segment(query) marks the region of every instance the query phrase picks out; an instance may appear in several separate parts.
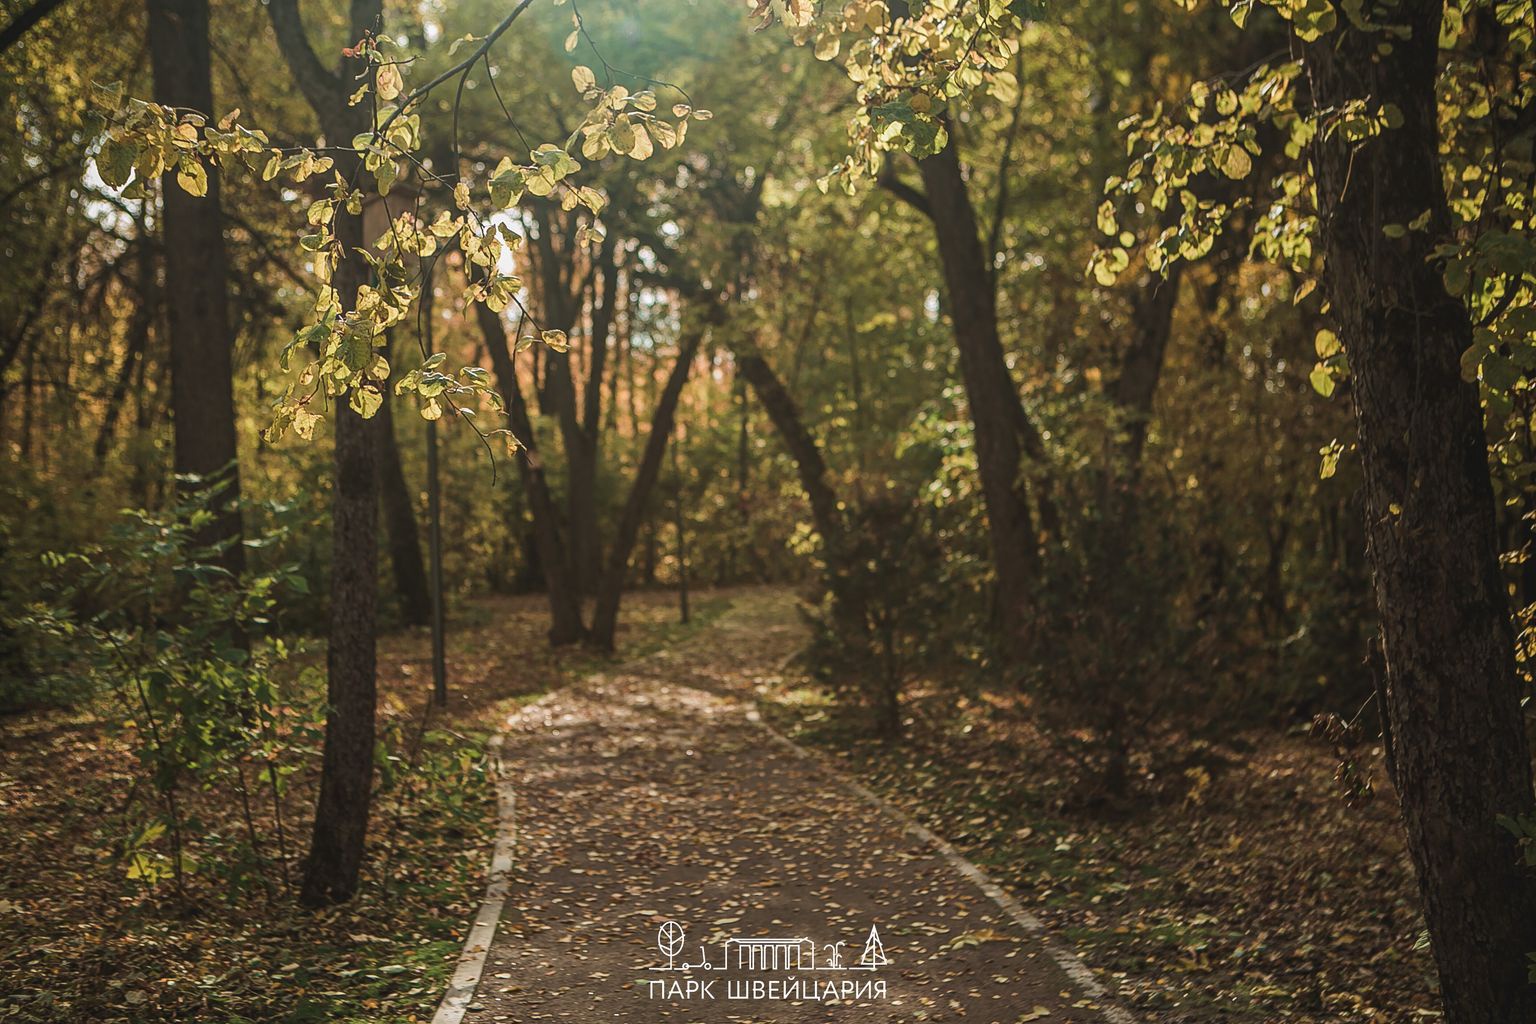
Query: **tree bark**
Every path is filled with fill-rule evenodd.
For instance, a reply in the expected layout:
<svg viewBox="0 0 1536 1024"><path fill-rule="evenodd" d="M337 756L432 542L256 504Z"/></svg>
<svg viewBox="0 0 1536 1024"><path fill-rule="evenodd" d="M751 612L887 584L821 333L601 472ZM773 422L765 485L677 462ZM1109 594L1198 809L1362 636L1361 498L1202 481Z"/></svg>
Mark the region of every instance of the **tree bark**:
<svg viewBox="0 0 1536 1024"><path fill-rule="evenodd" d="M935 228L950 314L970 409L996 579L997 620L1006 652L1015 653L1021 649L1039 565L1038 544L1024 476L1024 456L1043 457L1043 442L1023 406L1005 357L998 330L995 287L991 263L984 249L953 137L944 150L919 162L926 193L926 210Z"/></svg>
<svg viewBox="0 0 1536 1024"><path fill-rule="evenodd" d="M413 626L427 625L431 618L432 598L423 559L418 520L410 489L405 477L399 442L396 435L393 408L396 400L392 394L386 394L380 408L380 484L386 531L398 602L403 622Z"/></svg>
<svg viewBox="0 0 1536 1024"><path fill-rule="evenodd" d="M513 351L500 315L477 302L475 312L497 379L497 386L509 415L509 427L524 449L516 458L520 480L528 500L536 549L551 613L550 643L558 646L578 642L585 634L578 592L571 577L570 564L560 532L555 502L541 460L528 409L517 378Z"/></svg>
<svg viewBox="0 0 1536 1024"><path fill-rule="evenodd" d="M645 448L627 499L616 529L605 572L599 586L590 641L598 650L610 652L614 649L618 613L630 557L644 517L647 503L658 476L668 440L674 428L676 409L706 328L701 326L690 329L685 328L677 358L655 407Z"/></svg>
<svg viewBox="0 0 1536 1024"><path fill-rule="evenodd" d="M334 403L334 472L332 510L332 553L326 723L319 794L300 898L311 907L350 899L357 891L364 855L372 792L376 701L376 628L380 418L363 419L345 401ZM367 60L344 56L336 73L327 70L309 45L295 0L269 0L268 12L287 65L330 140L349 140L369 127L369 105L348 105L352 83L368 72ZM332 230L344 253L331 279L343 309L351 309L368 274L368 264L357 255L365 245L362 215L338 209ZM352 0L349 36L355 40L380 28L381 0ZM336 171L345 179L355 176L357 157L345 151L335 151Z"/></svg>
<svg viewBox="0 0 1536 1024"><path fill-rule="evenodd" d="M218 483L212 494L214 519L199 540L221 546L218 562L237 575L245 564L238 499L240 495L233 386L233 339L228 310L228 259L224 237L218 173L209 173L206 196L196 198L179 188L174 167L162 176L162 225L165 242L165 278L170 348L174 467L177 474L194 474L204 487ZM147 27L156 101L169 106L189 109L213 117L208 0L147 0Z"/></svg>
<svg viewBox="0 0 1536 1024"><path fill-rule="evenodd" d="M1172 328L1184 264L1176 261L1165 278L1149 271L1140 288L1133 310L1135 328L1130 341L1121 357L1119 372L1110 389L1110 395L1120 414L1120 427L1125 432L1119 446L1127 476L1134 479L1138 474Z"/></svg>
<svg viewBox="0 0 1536 1024"><path fill-rule="evenodd" d="M753 389L795 465L797 476L811 508L812 521L829 551L841 546L844 529L843 518L819 443L804 424L797 404L764 358L756 352L743 350L735 353L737 367L742 377Z"/></svg>
<svg viewBox="0 0 1536 1024"><path fill-rule="evenodd" d="M1487 447L1477 387L1462 380L1458 360L1472 342L1467 308L1445 291L1433 249L1450 235L1450 219L1441 183L1436 89L1440 0L1377 1L1363 11L1370 22L1409 29L1385 54L1377 49L1385 34L1344 27L1309 48L1307 55L1319 107L1334 107L1356 97L1396 105L1403 123L1354 148L1337 133L1321 143L1318 166L1319 197L1326 238L1325 285L1351 369L1366 506L1368 547L1381 626L1393 768L1411 853L1421 888L1448 1020L1453 1024L1536 1021L1536 989L1527 982L1526 956L1536 950L1536 888L1499 816L1529 815L1533 807L1530 755L1521 712L1509 611L1499 570ZM1428 210L1427 229L1387 238L1383 226L1409 223Z"/></svg>
<svg viewBox="0 0 1536 1024"><path fill-rule="evenodd" d="M833 602L832 613L845 642L863 645L869 642L869 625L867 604L854 578L856 566L850 564L848 528L818 441L805 425L798 406L772 368L760 354L754 351L735 352L738 371L753 389L795 464L798 479L811 507L813 524L822 538L827 574L826 585Z"/></svg>
<svg viewBox="0 0 1536 1024"><path fill-rule="evenodd" d="M94 460L98 469L105 463L123 407L133 383L138 364L144 359L160 299L153 254L143 217L138 218L139 239L136 260L136 303L133 316L128 326L124 358L106 405L94 448Z"/></svg>

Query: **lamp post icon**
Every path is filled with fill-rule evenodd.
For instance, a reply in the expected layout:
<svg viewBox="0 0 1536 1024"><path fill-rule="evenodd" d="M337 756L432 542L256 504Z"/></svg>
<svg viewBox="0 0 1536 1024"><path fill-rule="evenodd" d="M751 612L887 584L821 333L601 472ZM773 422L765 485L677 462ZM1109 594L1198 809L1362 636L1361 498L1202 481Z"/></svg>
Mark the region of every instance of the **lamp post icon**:
<svg viewBox="0 0 1536 1024"><path fill-rule="evenodd" d="M668 960L667 970L674 970L676 958L683 948L684 938L684 929L677 921L669 920L663 923L658 930L657 937L657 944L660 951Z"/></svg>

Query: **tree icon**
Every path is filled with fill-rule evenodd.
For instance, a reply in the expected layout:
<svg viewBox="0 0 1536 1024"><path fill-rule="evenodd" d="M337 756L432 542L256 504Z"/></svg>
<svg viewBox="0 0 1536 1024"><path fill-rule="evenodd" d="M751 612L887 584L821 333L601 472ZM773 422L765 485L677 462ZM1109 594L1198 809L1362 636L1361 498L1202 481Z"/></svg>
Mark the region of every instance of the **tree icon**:
<svg viewBox="0 0 1536 1024"><path fill-rule="evenodd" d="M860 966L872 969L888 964L889 962L884 953L883 946L876 926L872 925L860 959Z"/></svg>
<svg viewBox="0 0 1536 1024"><path fill-rule="evenodd" d="M661 925L657 934L657 944L660 951L668 960L668 969L674 969L675 959L682 949L684 940L684 928L677 922L673 920L667 920Z"/></svg>

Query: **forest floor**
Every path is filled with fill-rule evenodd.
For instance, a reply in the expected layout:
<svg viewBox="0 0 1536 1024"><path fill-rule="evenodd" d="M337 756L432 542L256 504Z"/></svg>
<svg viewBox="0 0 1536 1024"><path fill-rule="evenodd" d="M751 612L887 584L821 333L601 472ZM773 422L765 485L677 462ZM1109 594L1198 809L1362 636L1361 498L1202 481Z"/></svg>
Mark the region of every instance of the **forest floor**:
<svg viewBox="0 0 1536 1024"><path fill-rule="evenodd" d="M270 822L258 808L266 874L231 896L227 876L196 875L187 902L125 876L122 857L136 772L126 739L89 706L7 716L0 731L0 1022L425 1022L447 984L481 891L495 822L492 791L475 756L492 730L514 718L505 754L518 782L518 872L504 925L468 1024L489 1020L710 1019L706 1004L650 999L658 923L673 918L687 928L682 960L733 935L810 935L857 960L871 923L885 939L887 995L883 1016L1013 1023L1093 1019L1088 1004L1021 933L946 866L834 778L773 742L746 718L751 710L958 847L1087 959L1098 979L1150 1024L1309 1022L1395 1024L1438 1017L1411 878L1385 780L1374 803L1351 810L1338 795L1330 751L1298 734L1246 733L1218 745L1179 743L1143 756L1131 799L1111 808L1074 800L1075 769L1035 728L1018 696L919 684L906 696L904 736L891 742L868 735L859 709L842 707L783 663L804 636L790 594L753 589L703 595L691 626L677 626L674 594L628 595L618 663L578 651L551 652L543 639L545 610L539 598L473 600L457 610L449 644L451 707L421 719L430 673L425 632L408 630L380 639L382 726L397 745L423 734L423 760L447 766L383 797L363 893L350 905L317 915L296 909L279 884ZM188 794L209 852L239 832L238 809L227 793ZM290 872L307 835L314 766L302 765L285 800ZM775 1019L824 1019L829 1007L778 1005ZM923 1004L948 989L956 1003Z"/></svg>
<svg viewBox="0 0 1536 1024"><path fill-rule="evenodd" d="M449 708L424 715L430 683L429 639L425 630L404 630L379 638L380 733L391 756L391 779L376 801L362 891L352 903L319 914L296 907L283 879L297 877L315 794L317 751L300 742L289 765L281 830L263 800L251 806L260 863L232 864L233 850L247 832L237 795L224 786L182 793L195 869L181 899L165 879L149 885L125 871L125 848L153 808L135 761L131 731L107 726L125 716L108 695L71 708L41 709L0 717L0 957L0 1020L70 1024L164 1024L168 1022L291 1024L324 1021L399 1024L430 1019L458 957L494 830L494 799L482 767L488 726L514 708L610 663L581 649L551 650L546 641L547 607L541 597L479 597L455 608L449 626ZM728 597L705 595L695 601L693 625L678 625L675 594L656 592L627 594L619 638L627 656L642 655L707 627L729 605ZM319 642L296 658L287 684L295 701L317 701L324 677L301 669L322 664ZM414 757L415 772L401 770Z"/></svg>
<svg viewBox="0 0 1536 1024"><path fill-rule="evenodd" d="M511 717L503 750L504 770L515 794L516 842L506 910L469 1021L872 1021L1085 1022L1106 1020L1096 1003L1062 970L1047 947L960 874L951 862L821 764L776 739L756 720L758 691L804 642L791 597L780 590L744 593L715 625L683 643L578 682ZM741 941L767 937L792 940L773 964L743 965ZM877 927L881 964L868 942ZM665 929L675 929L676 945L667 950ZM844 963L830 966L834 944Z"/></svg>
<svg viewBox="0 0 1536 1024"><path fill-rule="evenodd" d="M1318 1024L1404 1024L1441 1018L1415 884L1403 843L1394 794L1376 757L1363 756L1376 796L1351 807L1335 778L1339 758L1301 726L1230 733L1217 742L1170 736L1138 753L1131 792L1118 802L1084 798L1081 767L1038 728L1027 699L1016 693L953 685L915 685L904 697L904 734L892 742L869 733L866 712L837 704L825 690L788 673L763 693L762 711L779 729L825 757L969 856L1084 956L1104 985L1146 1022L1165 1024L1275 1024L1284 1020Z"/></svg>

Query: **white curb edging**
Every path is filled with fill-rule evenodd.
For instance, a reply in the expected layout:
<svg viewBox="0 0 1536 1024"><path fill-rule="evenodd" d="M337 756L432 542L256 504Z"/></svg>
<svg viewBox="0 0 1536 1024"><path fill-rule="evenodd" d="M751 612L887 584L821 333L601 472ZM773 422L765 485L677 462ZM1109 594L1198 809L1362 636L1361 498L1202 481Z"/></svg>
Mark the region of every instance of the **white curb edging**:
<svg viewBox="0 0 1536 1024"><path fill-rule="evenodd" d="M515 791L513 781L505 770L501 754L506 735L505 726L487 742L487 757L495 786L497 801L497 826L485 893L466 939L458 964L447 989L430 1024L460 1024L474 1000L507 897L516 842ZM507 719L507 724L555 696L558 691L551 691L521 708Z"/></svg>
<svg viewBox="0 0 1536 1024"><path fill-rule="evenodd" d="M841 784L899 824L909 834L935 849L952 867L992 901L1023 930L1038 940L1049 956L1088 997L1100 1002L1099 1010L1110 1024L1138 1024L1134 1016L1116 1003L1079 955L1055 942L1045 924L950 844L888 801L774 728L754 709L748 709L747 719L763 728L775 742L834 776ZM508 894L516 838L515 788L504 767L501 754L506 734L503 728L488 741L487 754L497 793L498 821L486 891L465 942L461 958L430 1024L461 1024L474 1000ZM511 715L507 723L557 695L553 690Z"/></svg>
<svg viewBox="0 0 1536 1024"><path fill-rule="evenodd" d="M1062 971L1090 998L1100 1002L1099 1010L1110 1024L1137 1024L1136 1017L1116 1003L1079 955L1056 942L1043 922L991 879L983 870L967 859L950 843L913 819L899 808L774 728L755 709L748 712L748 718L762 727L775 741L802 758L815 764L819 771L830 774L843 785L891 818L909 834L935 849L947 863L991 900L1017 925L1036 939Z"/></svg>

